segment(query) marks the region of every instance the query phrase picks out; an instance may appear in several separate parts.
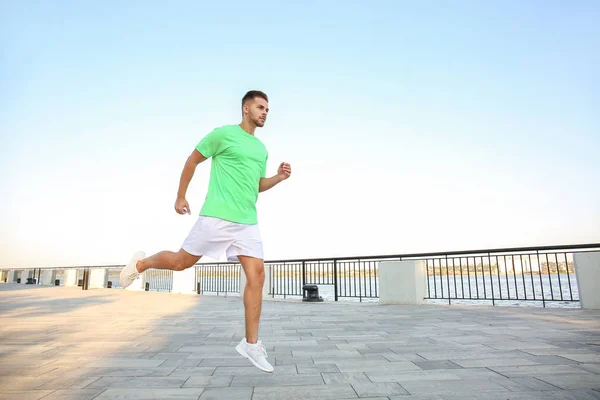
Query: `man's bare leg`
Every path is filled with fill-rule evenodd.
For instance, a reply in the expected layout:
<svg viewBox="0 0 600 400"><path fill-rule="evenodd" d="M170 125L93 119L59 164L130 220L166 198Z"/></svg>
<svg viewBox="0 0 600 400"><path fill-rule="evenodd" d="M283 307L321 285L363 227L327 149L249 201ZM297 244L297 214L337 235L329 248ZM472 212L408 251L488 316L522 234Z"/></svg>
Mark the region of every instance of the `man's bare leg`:
<svg viewBox="0 0 600 400"><path fill-rule="evenodd" d="M144 252L139 252L135 253L130 261L123 269L120 274L120 285L125 288L132 284L135 279L142 273L148 269L152 268L157 269L166 269L176 271L182 271L194 265L201 257L190 254L182 249L177 252L162 251L148 258L144 258Z"/></svg>
<svg viewBox="0 0 600 400"><path fill-rule="evenodd" d="M176 271L182 271L192 266L197 263L201 256L196 256L189 253L182 249L177 252L167 251L162 251L147 258L142 259L137 262L137 270L140 274L149 269L164 269Z"/></svg>
<svg viewBox="0 0 600 400"><path fill-rule="evenodd" d="M262 292L265 279L264 266L264 260L246 256L238 256L244 270L246 277L246 284L243 296L245 311L245 323L246 339L249 344L256 344L258 340L258 330L262 306Z"/></svg>
<svg viewBox="0 0 600 400"><path fill-rule="evenodd" d="M251 361L253 365L265 372L274 372L274 367L265 359L268 357L266 348L258 338L258 330L262 307L262 293L265 277L264 260L246 256L238 256L244 270L246 277L246 284L243 296L245 311L245 336L236 347L237 352Z"/></svg>

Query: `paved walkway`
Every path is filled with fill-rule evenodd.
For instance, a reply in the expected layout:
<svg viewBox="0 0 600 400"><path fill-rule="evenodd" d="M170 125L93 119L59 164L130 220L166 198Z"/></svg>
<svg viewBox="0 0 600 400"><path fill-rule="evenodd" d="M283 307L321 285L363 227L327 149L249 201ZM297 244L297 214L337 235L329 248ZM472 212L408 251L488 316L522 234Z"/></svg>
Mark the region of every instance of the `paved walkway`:
<svg viewBox="0 0 600 400"><path fill-rule="evenodd" d="M600 313L571 309L444 306L387 306L376 304L321 303L313 304L269 300L264 302L261 334L276 370L272 375L257 370L235 352L234 347L243 335L243 307L240 299L123 291L112 289L83 291L78 288L43 287L28 285L0 284L0 399L97 399L247 399L260 400L301 399L355 399L359 398L416 400L433 399L456 400L557 399L600 399Z"/></svg>

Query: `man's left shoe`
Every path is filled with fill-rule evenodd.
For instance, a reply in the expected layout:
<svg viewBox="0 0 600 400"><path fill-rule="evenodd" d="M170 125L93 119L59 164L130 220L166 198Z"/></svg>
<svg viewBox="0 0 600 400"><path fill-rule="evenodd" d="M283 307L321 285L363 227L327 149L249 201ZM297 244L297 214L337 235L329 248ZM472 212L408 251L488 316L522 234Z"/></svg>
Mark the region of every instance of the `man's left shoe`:
<svg viewBox="0 0 600 400"><path fill-rule="evenodd" d="M255 344L251 344L246 341L245 337L236 347L236 351L245 358L249 359L252 364L259 369L265 372L273 372L274 370L273 366L265 359L268 357L265 347L260 340Z"/></svg>

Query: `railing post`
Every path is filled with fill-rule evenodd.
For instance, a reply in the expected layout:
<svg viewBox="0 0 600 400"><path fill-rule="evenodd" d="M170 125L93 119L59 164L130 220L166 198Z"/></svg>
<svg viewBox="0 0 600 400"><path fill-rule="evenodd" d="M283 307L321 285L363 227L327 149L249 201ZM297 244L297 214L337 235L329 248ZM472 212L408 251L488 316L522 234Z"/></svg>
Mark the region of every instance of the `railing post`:
<svg viewBox="0 0 600 400"><path fill-rule="evenodd" d="M306 283L306 275L305 262L303 259L302 264L302 288Z"/></svg>
<svg viewBox="0 0 600 400"><path fill-rule="evenodd" d="M337 303L338 300L338 291L337 272L337 260L334 260L333 268L334 280L334 298Z"/></svg>
<svg viewBox="0 0 600 400"><path fill-rule="evenodd" d="M83 277L82 290L88 290L89 276L89 268L85 268L83 272Z"/></svg>

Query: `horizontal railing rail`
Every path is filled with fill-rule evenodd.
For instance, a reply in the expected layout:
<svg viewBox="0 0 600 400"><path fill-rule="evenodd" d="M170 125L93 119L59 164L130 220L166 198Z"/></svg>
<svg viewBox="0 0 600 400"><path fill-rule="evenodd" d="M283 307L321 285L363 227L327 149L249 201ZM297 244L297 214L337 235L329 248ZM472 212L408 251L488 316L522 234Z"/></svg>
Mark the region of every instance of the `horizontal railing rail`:
<svg viewBox="0 0 600 400"><path fill-rule="evenodd" d="M421 260L426 270L426 294L424 298L431 301L466 302L490 301L494 305L500 302L541 302L545 307L547 303L574 303L580 301L573 259L575 253L600 250L600 243L531 247L519 247L457 251L342 257L271 260L264 261L269 271L264 281L271 297L302 297L304 285L317 285L325 298L335 301L342 299L355 300L377 300L379 296L379 262ZM194 266L197 292L202 294L239 295L242 270L240 263L224 262L198 263ZM30 269L22 268L14 269L13 282L29 279L39 283L42 272L51 269L55 271L57 284L63 284L67 270L78 269L78 285L86 288L90 269L97 268L108 268L110 287L120 288L118 276L122 265L105 266L55 267ZM150 270L145 273L146 290L171 291L173 286L173 272L166 270ZM5 272L0 277L9 278Z"/></svg>

